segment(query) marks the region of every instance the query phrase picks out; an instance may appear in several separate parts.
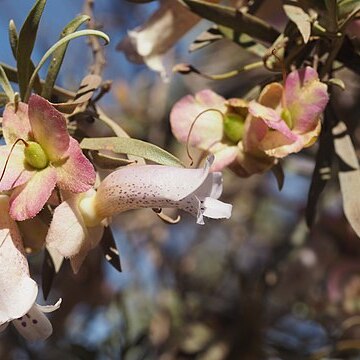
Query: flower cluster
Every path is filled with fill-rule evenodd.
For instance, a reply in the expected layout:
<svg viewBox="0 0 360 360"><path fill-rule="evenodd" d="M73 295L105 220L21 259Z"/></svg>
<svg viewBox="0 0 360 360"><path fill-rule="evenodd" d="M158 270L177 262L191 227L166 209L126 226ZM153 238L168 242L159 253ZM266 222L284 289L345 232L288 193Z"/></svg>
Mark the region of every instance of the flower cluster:
<svg viewBox="0 0 360 360"><path fill-rule="evenodd" d="M210 90L202 90L194 96L185 96L174 105L170 115L171 128L174 135L180 141L215 155L215 161L211 170L218 171L227 166L239 175L244 177L270 169L281 158L311 145L316 141L321 129L320 117L328 101L327 85L321 82L316 71L310 67L305 68L291 72L287 77L284 85L276 82L268 84L261 92L257 101L247 101L235 98L227 100Z"/></svg>
<svg viewBox="0 0 360 360"><path fill-rule="evenodd" d="M2 268L8 270L0 272L0 285L2 289L0 312L0 330L4 329L10 322L29 340L45 339L52 333L52 325L43 313L58 309L60 302L52 306L41 306L35 303L38 291L37 283L31 279L22 239L16 221L20 222L37 216L46 204L51 205L57 204L53 212L53 217L44 244L50 252L62 258L69 258L74 272L78 271L88 252L100 243L104 230L112 216L125 211L138 208L179 208L195 216L199 225L204 223L203 217L217 218L230 218L232 206L218 200L222 192L222 177L220 172L209 173L213 158L209 157L203 169L188 169L157 165L134 165L121 168L111 173L94 189L96 173L92 164L84 155L76 139L68 134L66 118L45 99L37 95L32 95L27 103L7 104L3 117L3 133L6 144L0 148L0 166L4 169L0 183L0 263Z"/></svg>

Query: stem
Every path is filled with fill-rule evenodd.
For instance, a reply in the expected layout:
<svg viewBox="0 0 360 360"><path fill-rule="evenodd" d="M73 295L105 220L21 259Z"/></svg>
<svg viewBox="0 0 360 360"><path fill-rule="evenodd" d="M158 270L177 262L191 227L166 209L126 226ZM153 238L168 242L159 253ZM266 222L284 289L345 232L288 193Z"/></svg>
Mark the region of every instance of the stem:
<svg viewBox="0 0 360 360"><path fill-rule="evenodd" d="M264 65L263 61L260 61L252 63L246 65L239 69L230 71L222 74L217 74L211 75L202 73L197 69L191 65L189 65L190 69L189 73L193 72L193 73L197 74L202 77L211 80L225 80L235 76L241 73L255 69L262 67ZM177 72L176 67L175 67L173 71Z"/></svg>
<svg viewBox="0 0 360 360"><path fill-rule="evenodd" d="M0 177L0 182L1 182L4 176L5 172L6 171L9 160L15 146L21 141L23 142L26 147L29 145L24 139L19 138L14 142L12 146L5 162L5 164L2 173Z"/></svg>

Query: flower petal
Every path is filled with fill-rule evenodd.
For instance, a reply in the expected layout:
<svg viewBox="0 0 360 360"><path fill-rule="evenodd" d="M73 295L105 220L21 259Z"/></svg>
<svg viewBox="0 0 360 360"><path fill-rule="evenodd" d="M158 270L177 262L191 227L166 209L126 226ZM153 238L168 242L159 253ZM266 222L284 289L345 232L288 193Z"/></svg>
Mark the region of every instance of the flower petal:
<svg viewBox="0 0 360 360"><path fill-rule="evenodd" d="M276 111L268 107L262 105L254 101L249 102L249 111L255 118L259 118L264 121L265 124L271 129L276 130L282 134L291 142L296 141L297 137L289 128L285 122L278 114Z"/></svg>
<svg viewBox="0 0 360 360"><path fill-rule="evenodd" d="M321 128L321 124L319 121L317 127L313 130L298 136L297 140L295 142L276 147L277 148L273 147L271 143L266 143L266 138L264 143L264 147L269 149L264 151L270 156L273 156L277 158L281 158L286 156L291 153L296 153L302 150L303 148L311 146L316 140L320 132ZM272 138L271 141L275 141Z"/></svg>
<svg viewBox="0 0 360 360"><path fill-rule="evenodd" d="M174 203L184 198L199 188L206 178L213 159L213 157L206 161L206 166L202 169L186 169L173 167L153 165L137 166L127 166L116 171L107 176L100 185L95 198L96 210L98 214L102 219L127 210L138 208L169 207L167 203L174 207Z"/></svg>
<svg viewBox="0 0 360 360"><path fill-rule="evenodd" d="M204 224L203 216L216 219L223 218L229 218L231 215L232 205L224 203L216 199L222 194L222 174L218 172L215 173L210 173L205 180L202 185L191 194L177 203L179 204L167 204L170 205L175 206L193 215L197 218L197 224Z"/></svg>
<svg viewBox="0 0 360 360"><path fill-rule="evenodd" d="M95 182L96 174L93 166L90 161L86 158L81 149L78 142L74 139L70 137L70 142L68 150L65 155L64 159L57 164L55 164L57 177L57 184L61 189L70 191L76 193L84 192L90 189Z"/></svg>
<svg viewBox="0 0 360 360"><path fill-rule="evenodd" d="M238 175L242 177L248 177L254 174L261 173L271 168L275 163L275 158L267 155L263 152L258 152L256 155L255 152L247 152L245 151L242 143L238 143L239 149L236 161L231 164L230 169Z"/></svg>
<svg viewBox="0 0 360 360"><path fill-rule="evenodd" d="M104 226L99 226L87 228L87 236L83 242L81 247L77 254L70 258L70 263L74 273L78 273L79 270L89 251L95 248L100 242L102 238L104 231Z"/></svg>
<svg viewBox="0 0 360 360"><path fill-rule="evenodd" d="M226 110L225 99L210 90L204 90L199 92L194 96L188 95L179 100L172 109L170 115L170 122L172 131L175 137L181 142L186 143L188 138L189 132L194 121L199 114L204 111L210 109L216 109L224 113ZM223 117L216 111L210 111L210 110L198 117L193 127L189 140L189 144L202 149L207 150L216 143L220 142L223 136Z"/></svg>
<svg viewBox="0 0 360 360"><path fill-rule="evenodd" d="M213 172L220 171L222 170L233 162L236 158L238 150L238 146L229 146L225 144L221 143L219 143L209 150L214 154L214 161L211 167L210 171Z"/></svg>
<svg viewBox="0 0 360 360"><path fill-rule="evenodd" d="M3 133L6 144L10 144L14 143L18 139L28 140L31 136L31 128L28 116L28 105L25 103L19 102L17 111L15 112L14 104L8 103L5 108L3 116Z"/></svg>
<svg viewBox="0 0 360 360"><path fill-rule="evenodd" d="M29 107L28 112L31 126L34 138L42 147L51 161L59 160L66 152L69 146L70 138L66 124L66 120L62 114L58 111L45 99L37 95L32 95L29 100Z"/></svg>
<svg viewBox="0 0 360 360"><path fill-rule="evenodd" d="M83 222L82 217L78 209L78 203L82 196L80 195L73 195L65 201L60 204L55 210L53 216L46 239L47 247L55 250L65 257L69 257L73 256L79 252L87 234L86 228Z"/></svg>
<svg viewBox="0 0 360 360"><path fill-rule="evenodd" d="M23 146L20 144L15 146L10 155L12 145L0 146L0 170L2 174L7 160L9 157L9 160L2 179L0 182L0 191L5 191L21 185L27 182L34 174L34 170L27 166L25 162L25 158Z"/></svg>
<svg viewBox="0 0 360 360"><path fill-rule="evenodd" d="M1 290L0 295L0 325L20 317L27 313L34 303L37 295L38 289L37 284L30 278L29 273L28 264L25 256L20 234L15 222L9 216L9 201L8 197L4 195L0 195L0 269L0 286Z"/></svg>
<svg viewBox="0 0 360 360"><path fill-rule="evenodd" d="M52 333L53 329L51 323L45 315L43 310L41 306L34 304L28 313L17 320L13 321L13 324L20 334L28 340L30 341L43 340L47 339ZM50 312L55 310L61 305L58 301L58 305L52 306Z"/></svg>
<svg viewBox="0 0 360 360"><path fill-rule="evenodd" d="M10 196L10 214L13 219L20 221L34 217L43 207L50 196L53 189L54 189L56 182L56 170L50 166L40 171L36 171L30 180L26 184L16 187Z"/></svg>
<svg viewBox="0 0 360 360"><path fill-rule="evenodd" d="M273 109L278 109L281 105L283 93L284 90L282 85L279 83L274 82L276 83L271 83L265 86L260 95L259 94L259 98L258 102L262 105Z"/></svg>
<svg viewBox="0 0 360 360"><path fill-rule="evenodd" d="M298 71L294 71L289 74L287 78L285 88L286 104L291 114L294 125L293 131L295 131L300 134L314 130L317 126L319 122L319 117L324 110L328 102L329 98L327 91L327 85L319 81L317 72L312 67L307 67Z"/></svg>
<svg viewBox="0 0 360 360"><path fill-rule="evenodd" d="M152 70L161 72L163 76L167 75L166 69L161 66L161 57L168 53L169 51L184 34L199 21L199 17L192 13L186 8L174 0L162 1L160 6L142 26L128 32L128 36L118 45L117 50L123 51L130 61L141 62L142 59Z"/></svg>

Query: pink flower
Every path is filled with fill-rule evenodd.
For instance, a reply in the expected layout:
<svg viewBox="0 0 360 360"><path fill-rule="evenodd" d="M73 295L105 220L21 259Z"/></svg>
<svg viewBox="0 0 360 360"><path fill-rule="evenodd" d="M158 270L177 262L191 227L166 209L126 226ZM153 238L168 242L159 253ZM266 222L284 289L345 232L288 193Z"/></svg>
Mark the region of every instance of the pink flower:
<svg viewBox="0 0 360 360"><path fill-rule="evenodd" d="M106 219L125 211L140 208L177 208L187 211L196 217L199 224L204 224L203 216L217 219L220 218L230 218L232 206L217 200L222 192L222 177L220 173L208 173L212 159L207 161L205 168L201 169L187 169L156 165L140 165L123 167L107 176L102 182L96 192L91 190L84 194L73 195L55 209L54 214L46 240L47 246L65 257L69 257L74 271L77 272L88 252L98 244L102 237L103 227L106 223Z"/></svg>
<svg viewBox="0 0 360 360"><path fill-rule="evenodd" d="M47 101L38 95L31 95L28 105L24 103L20 103L16 113L13 104L7 104L3 118L3 133L7 145L0 148L0 168L3 168L12 146L20 138L27 144L16 144L10 156L9 167L6 171L0 185L0 191L13 189L10 199L10 214L12 218L19 221L34 217L42 208L50 196L55 186L76 193L86 191L95 183L95 172L92 165L83 154L77 141L68 134L65 118Z"/></svg>
<svg viewBox="0 0 360 360"><path fill-rule="evenodd" d="M247 131L248 104L245 100L235 98L227 100L210 90L203 90L193 96L189 95L182 98L174 105L170 115L170 121L173 134L179 141L185 143L189 141L189 145L214 154L215 160L211 170L218 171L228 166L232 170L239 175L245 177L255 173L262 172L268 169L274 165L274 159L269 157L261 151L253 150L245 151L244 144L245 138L249 135Z"/></svg>
<svg viewBox="0 0 360 360"><path fill-rule="evenodd" d="M4 330L11 321L21 334L29 340L46 339L52 332L52 327L50 322L40 310L43 309L52 311L59 307L59 303L54 307L45 307L35 304L38 291L37 284L30 277L28 265L24 252L21 236L14 220L9 217L9 198L5 195L0 195L0 265L1 269L0 276L0 331Z"/></svg>
<svg viewBox="0 0 360 360"><path fill-rule="evenodd" d="M311 66L306 68L292 72L287 76L284 88L280 83L272 83L266 86L261 93L258 102L254 101L250 102L248 110L251 115L246 122L246 133L249 135L244 138L244 150L247 152L264 152L266 155L277 158L281 158L298 151L313 144L316 140L320 132L321 128L320 116L324 110L329 98L327 91L327 85L319 81L317 72Z"/></svg>

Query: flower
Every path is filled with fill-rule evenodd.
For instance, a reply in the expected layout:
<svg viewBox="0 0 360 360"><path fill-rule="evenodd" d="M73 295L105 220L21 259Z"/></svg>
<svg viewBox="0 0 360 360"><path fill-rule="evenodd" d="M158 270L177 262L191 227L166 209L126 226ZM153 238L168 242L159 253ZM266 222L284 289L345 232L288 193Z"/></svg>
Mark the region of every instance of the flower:
<svg viewBox="0 0 360 360"><path fill-rule="evenodd" d="M327 91L327 85L319 81L317 72L312 67L307 67L302 69L291 72L287 77L284 86L278 83L271 83L266 86L261 93L258 102L254 101L250 102L248 110L250 115L247 120L246 131L248 135L244 140L244 151L249 152L260 151L271 157L282 158L291 153L295 153L306 147L310 146L316 141L321 129L320 115L324 110L329 98Z"/></svg>
<svg viewBox="0 0 360 360"><path fill-rule="evenodd" d="M48 248L53 249L65 257L69 257L73 270L77 272L88 252L98 244L102 237L103 227L106 223L106 219L125 211L138 208L179 208L196 216L198 224L204 224L203 216L217 219L220 218L230 218L232 206L217 200L222 192L222 177L220 172L208 173L213 159L210 158L203 169L187 169L157 165L137 165L124 167L108 175L101 183L97 191L91 190L83 194L72 195L55 209L53 219L50 226L46 241Z"/></svg>
<svg viewBox="0 0 360 360"><path fill-rule="evenodd" d="M56 304L55 306L45 307L35 304L38 291L37 283L30 277L28 265L25 255L21 238L19 231L15 222L9 215L9 197L5 195L0 195L0 265L1 269L0 276L0 286L1 290L0 299L0 331L4 330L11 321L21 334L29 340L45 339L52 334L52 327L50 322L40 310L52 311L59 307L60 303Z"/></svg>
<svg viewBox="0 0 360 360"><path fill-rule="evenodd" d="M66 121L62 114L55 109L48 101L37 95L32 95L28 104L20 103L16 112L13 104L8 104L4 112L3 121L3 133L7 145L0 148L0 167L4 168L6 159L10 156L9 165L10 169L6 171L0 184L0 191L13 189L10 199L10 214L12 218L19 221L34 217L42 208L50 196L56 184L61 189L67 190L75 193L87 191L94 184L95 178L95 172L92 165L83 154L77 141L69 135L66 126ZM18 145L13 148L13 152L9 155L11 148L20 139L24 142L25 147Z"/></svg>
<svg viewBox="0 0 360 360"><path fill-rule="evenodd" d="M128 210L139 208L179 208L195 216L198 224L204 224L203 216L217 219L222 218L230 218L232 206L217 200L222 192L222 176L220 172L208 173L213 160L211 156L206 162L205 167L201 169L188 169L158 165L128 166L115 171L106 177L101 183L93 200L93 207L94 213L89 213L88 218L92 219L94 215L99 219L103 219Z"/></svg>
<svg viewBox="0 0 360 360"><path fill-rule="evenodd" d="M275 160L262 152L251 150L245 151L243 143L248 135L247 129L248 107L248 103L244 100L235 98L227 100L210 90L206 89L199 92L193 96L189 95L184 97L177 102L172 109L170 115L170 122L172 131L174 135L180 142L187 143L195 147L214 154L215 160L211 170L214 171L220 171L227 166L240 176L248 176L254 173L265 171L274 165Z"/></svg>
<svg viewBox="0 0 360 360"><path fill-rule="evenodd" d="M177 1L171 0L161 2L159 7L144 24L130 31L117 47L117 50L124 52L129 61L140 63L144 63L151 69L160 73L163 79L167 80L170 73L169 65L173 57L171 50L178 40L201 19L186 8Z"/></svg>

